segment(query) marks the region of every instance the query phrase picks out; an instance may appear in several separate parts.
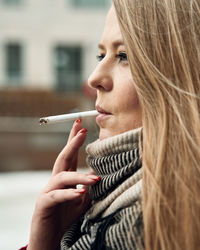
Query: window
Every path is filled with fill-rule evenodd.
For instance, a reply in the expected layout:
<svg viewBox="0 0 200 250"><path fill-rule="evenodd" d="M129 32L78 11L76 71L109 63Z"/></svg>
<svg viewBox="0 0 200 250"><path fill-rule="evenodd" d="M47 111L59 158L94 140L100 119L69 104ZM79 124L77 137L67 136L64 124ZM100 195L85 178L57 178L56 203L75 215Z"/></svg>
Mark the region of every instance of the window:
<svg viewBox="0 0 200 250"><path fill-rule="evenodd" d="M5 3L7 5L17 5L22 4L20 3L24 0L2 0L4 4Z"/></svg>
<svg viewBox="0 0 200 250"><path fill-rule="evenodd" d="M82 66L81 68L82 64L81 65L82 59L82 51L81 47L77 46L59 46L55 48L55 50L54 57L56 85L57 90L62 91L73 90L78 90L80 89L82 77L81 78Z"/></svg>
<svg viewBox="0 0 200 250"><path fill-rule="evenodd" d="M106 7L108 3L108 0L71 0L73 6L78 7Z"/></svg>
<svg viewBox="0 0 200 250"><path fill-rule="evenodd" d="M22 47L20 44L16 43L11 43L6 45L5 50L6 61L5 63L6 73L6 77L9 84L17 84L21 82L22 74Z"/></svg>

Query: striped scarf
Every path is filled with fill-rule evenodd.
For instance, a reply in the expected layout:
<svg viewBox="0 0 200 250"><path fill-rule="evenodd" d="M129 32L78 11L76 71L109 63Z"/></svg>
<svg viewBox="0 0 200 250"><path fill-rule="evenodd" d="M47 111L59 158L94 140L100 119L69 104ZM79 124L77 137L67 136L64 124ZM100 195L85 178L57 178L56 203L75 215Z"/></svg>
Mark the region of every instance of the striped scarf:
<svg viewBox="0 0 200 250"><path fill-rule="evenodd" d="M88 145L86 149L88 156L87 161L89 166L94 170L97 175L101 176L101 180L90 188L90 194L93 202L91 207L87 212L78 222L73 225L69 231L64 234L61 243L61 250L69 249L74 250L105 249L114 250L144 249L143 236L142 210L141 205L142 172L141 165L141 161L139 153L138 139L142 128L127 132L104 140L98 140Z"/></svg>

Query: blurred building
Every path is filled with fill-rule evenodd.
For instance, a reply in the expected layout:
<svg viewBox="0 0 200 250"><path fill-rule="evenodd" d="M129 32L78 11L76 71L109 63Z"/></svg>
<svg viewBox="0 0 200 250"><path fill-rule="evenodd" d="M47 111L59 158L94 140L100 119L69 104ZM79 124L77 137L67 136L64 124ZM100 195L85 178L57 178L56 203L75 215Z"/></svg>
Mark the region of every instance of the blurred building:
<svg viewBox="0 0 200 250"><path fill-rule="evenodd" d="M39 128L35 119L42 116L72 112L76 110L84 110L94 108L94 94L87 88L85 84L90 73L94 68L96 64L97 45L103 29L106 13L110 5L110 0L0 0L0 114L0 170L37 169L46 169L53 161L66 139L65 132L70 130L71 123L66 130L66 124L47 128ZM95 130L93 124L89 121L85 124ZM51 162L47 159L52 158Z"/></svg>
<svg viewBox="0 0 200 250"><path fill-rule="evenodd" d="M95 58L97 51L97 46L103 26L106 12L109 6L109 0L13 0L0 0L0 86L8 86L49 89L50 88L60 90L75 90L79 89L82 82L85 81L96 63Z"/></svg>

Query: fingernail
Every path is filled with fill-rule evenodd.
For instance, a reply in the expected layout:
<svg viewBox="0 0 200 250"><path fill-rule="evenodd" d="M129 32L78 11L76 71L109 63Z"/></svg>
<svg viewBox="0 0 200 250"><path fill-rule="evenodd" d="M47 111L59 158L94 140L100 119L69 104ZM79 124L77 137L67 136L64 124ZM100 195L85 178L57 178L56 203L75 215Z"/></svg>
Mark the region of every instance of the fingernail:
<svg viewBox="0 0 200 250"><path fill-rule="evenodd" d="M75 192L77 193L81 193L81 194L85 193L86 189L76 189Z"/></svg>
<svg viewBox="0 0 200 250"><path fill-rule="evenodd" d="M86 130L88 129L84 128L80 130L80 133L86 133L88 131Z"/></svg>
<svg viewBox="0 0 200 250"><path fill-rule="evenodd" d="M99 176L91 176L93 177L88 177L91 179L97 181L98 181L102 178Z"/></svg>
<svg viewBox="0 0 200 250"><path fill-rule="evenodd" d="M83 120L80 118L78 119L74 122L79 123Z"/></svg>

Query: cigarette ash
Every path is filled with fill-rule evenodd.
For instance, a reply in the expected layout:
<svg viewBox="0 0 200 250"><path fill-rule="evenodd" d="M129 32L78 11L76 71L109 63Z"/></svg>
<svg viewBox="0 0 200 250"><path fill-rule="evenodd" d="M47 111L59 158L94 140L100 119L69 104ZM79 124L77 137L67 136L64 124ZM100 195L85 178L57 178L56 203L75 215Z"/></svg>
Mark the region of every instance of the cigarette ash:
<svg viewBox="0 0 200 250"><path fill-rule="evenodd" d="M43 118L42 117L39 121L40 125L45 124L47 124L47 120Z"/></svg>

